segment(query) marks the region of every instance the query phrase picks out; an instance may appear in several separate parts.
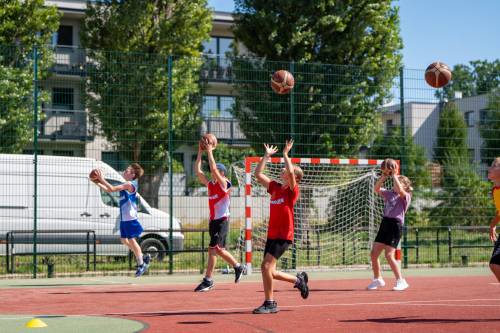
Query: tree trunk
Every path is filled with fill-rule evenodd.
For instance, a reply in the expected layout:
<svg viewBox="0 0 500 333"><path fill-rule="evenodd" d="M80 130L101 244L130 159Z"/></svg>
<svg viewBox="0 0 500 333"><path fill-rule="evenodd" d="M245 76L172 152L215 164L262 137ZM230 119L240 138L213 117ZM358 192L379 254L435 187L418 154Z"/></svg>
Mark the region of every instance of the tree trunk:
<svg viewBox="0 0 500 333"><path fill-rule="evenodd" d="M161 171L157 171L154 175L147 174L140 178L140 183L139 190L140 188L140 193L144 199L148 202L151 207L158 208L159 189L163 175Z"/></svg>

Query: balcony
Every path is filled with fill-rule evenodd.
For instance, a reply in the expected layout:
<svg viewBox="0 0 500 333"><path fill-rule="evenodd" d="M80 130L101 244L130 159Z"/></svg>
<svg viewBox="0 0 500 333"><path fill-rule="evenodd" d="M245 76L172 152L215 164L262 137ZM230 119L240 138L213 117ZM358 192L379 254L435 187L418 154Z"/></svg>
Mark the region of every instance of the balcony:
<svg viewBox="0 0 500 333"><path fill-rule="evenodd" d="M54 46L55 53L54 55L55 59L52 71L58 74L67 75L71 75L84 76L86 72L85 73L86 63L86 57L85 50L76 47L70 46Z"/></svg>
<svg viewBox="0 0 500 333"><path fill-rule="evenodd" d="M40 136L39 134L39 139L56 140L83 141L92 140L92 138L87 130L87 115L85 110L75 110L55 109L45 108L42 110L43 116L39 130Z"/></svg>
<svg viewBox="0 0 500 333"><path fill-rule="evenodd" d="M232 71L231 60L220 56L212 55L206 55L206 53L203 57L203 64L200 72L202 80L205 80L214 82L228 82L232 80Z"/></svg>
<svg viewBox="0 0 500 333"><path fill-rule="evenodd" d="M240 128L237 120L233 118L228 118L210 117L203 120L202 132L209 132L214 134L217 138L223 142L231 145L236 144L246 145L248 143L246 138Z"/></svg>

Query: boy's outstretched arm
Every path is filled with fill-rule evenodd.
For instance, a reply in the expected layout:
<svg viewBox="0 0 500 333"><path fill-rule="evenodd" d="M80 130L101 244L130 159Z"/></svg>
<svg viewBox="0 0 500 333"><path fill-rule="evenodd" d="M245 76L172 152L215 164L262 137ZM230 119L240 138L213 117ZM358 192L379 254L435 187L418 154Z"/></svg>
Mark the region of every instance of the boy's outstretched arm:
<svg viewBox="0 0 500 333"><path fill-rule="evenodd" d="M269 184L271 181L263 172L265 168L267 162L273 154L277 152L278 148L275 146L264 144L265 149L265 153L263 157L260 161L256 169L255 170L254 174L258 182L262 185L267 189L269 188Z"/></svg>
<svg viewBox="0 0 500 333"><path fill-rule="evenodd" d="M293 165L289 156L288 155L289 151L292 149L294 141L293 139L289 139L291 140L287 140L285 146L283 150L283 156L284 160L285 168L288 174L289 186L289 188L293 190L297 184Z"/></svg>
<svg viewBox="0 0 500 333"><path fill-rule="evenodd" d="M111 192L115 192L123 190L127 190L129 192L134 192L135 190L134 186L131 183L127 182L123 184L113 186L108 182L105 179L101 171L99 170L97 177L96 185L106 192L110 193Z"/></svg>
<svg viewBox="0 0 500 333"><path fill-rule="evenodd" d="M207 144L207 150L206 148L209 164L210 170L212 174L215 179L219 184L223 190L227 190L227 185L228 185L225 177L221 175L220 171L217 169L216 162L213 155L213 152L214 146L210 143Z"/></svg>
<svg viewBox="0 0 500 333"><path fill-rule="evenodd" d="M199 143L197 157L194 165L195 173L198 179L202 184L206 186L208 184L208 180L204 174L201 168L201 156L202 154L201 143Z"/></svg>

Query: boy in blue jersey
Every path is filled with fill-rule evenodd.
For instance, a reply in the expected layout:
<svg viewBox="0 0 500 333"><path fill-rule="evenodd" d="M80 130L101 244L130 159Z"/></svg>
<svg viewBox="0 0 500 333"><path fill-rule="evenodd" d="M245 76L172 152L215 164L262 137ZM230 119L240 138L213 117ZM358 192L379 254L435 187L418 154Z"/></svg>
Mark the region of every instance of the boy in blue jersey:
<svg viewBox="0 0 500 333"><path fill-rule="evenodd" d="M150 263L151 258L149 254L143 256L140 246L136 240L142 233L143 229L137 218L137 197L136 199L138 185L137 180L142 176L144 172L141 166L137 163L133 163L124 171L123 176L126 181L124 184L114 186L110 184L105 180L101 171L97 171L97 176L93 181L103 190L107 192L120 192L120 230L121 242L129 248L135 255L137 262L136 276L138 277L144 274Z"/></svg>

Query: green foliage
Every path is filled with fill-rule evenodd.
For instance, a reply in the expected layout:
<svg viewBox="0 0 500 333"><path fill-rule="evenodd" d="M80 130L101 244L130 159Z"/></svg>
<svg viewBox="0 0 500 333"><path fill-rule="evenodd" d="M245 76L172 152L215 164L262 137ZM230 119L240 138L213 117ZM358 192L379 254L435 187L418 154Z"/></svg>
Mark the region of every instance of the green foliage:
<svg viewBox="0 0 500 333"><path fill-rule="evenodd" d="M206 0L160 1L133 0L127 1L112 0L104 2L88 2L86 15L82 28L81 37L83 45L89 49L88 54L95 66L89 66L86 90L86 102L92 120L98 124L103 134L128 160L137 161L145 167L145 176L141 180L147 186L142 186L145 198L155 205L161 174L167 166L168 136L168 58L173 55L172 68L173 138L175 147L198 136L201 120L198 109L200 88L198 82L201 63L195 56L199 56L202 41L208 39L211 28L211 12L206 5Z"/></svg>
<svg viewBox="0 0 500 333"><path fill-rule="evenodd" d="M3 1L0 10L0 68L0 153L19 153L25 148L33 135L33 96L34 86L33 81L34 77L33 46L37 45L38 64L38 76L40 80L45 77L51 64L51 51L48 46L52 35L58 29L59 15L55 7L45 6L43 0L30 0L24 1L15 0L11 1ZM47 100L47 95L40 92L38 105Z"/></svg>
<svg viewBox="0 0 500 333"><path fill-rule="evenodd" d="M500 88L492 90L488 96L488 108L484 123L480 124L480 133L483 140L482 155L483 161L489 164L494 159L500 155L500 139L498 134L500 133Z"/></svg>
<svg viewBox="0 0 500 333"><path fill-rule="evenodd" d="M437 162L442 163L446 160L455 157L468 157L467 132L466 124L462 115L457 107L454 103L450 102L445 104L443 109L439 116L439 123L437 131L437 140L434 149L434 158Z"/></svg>
<svg viewBox="0 0 500 333"><path fill-rule="evenodd" d="M393 158L404 162L402 169L407 177L411 179L414 188L425 187L429 187L431 184L431 178L429 170L427 167L428 161L425 155L425 149L421 146L414 143L410 130L406 130L405 149L405 155L403 160L401 157L401 146L402 144L400 127L396 126L388 130L388 133L384 135L382 134L377 137L370 150L370 157L378 159Z"/></svg>
<svg viewBox="0 0 500 333"><path fill-rule="evenodd" d="M262 150L261 141L280 144L292 135L297 143L293 151L303 155L358 155L359 147L370 143L376 134L378 126L376 111L388 95L392 80L396 75L401 64L398 9L387 0L375 2L364 0L336 2L320 0L274 1L236 0L236 13L235 36L255 55L267 59L263 61L243 57L234 59L233 70L238 96L233 113L246 136L258 151ZM276 69L287 69L294 75L296 84L292 95L279 96L270 90L270 76ZM293 113L291 108L293 98Z"/></svg>
<svg viewBox="0 0 500 333"><path fill-rule="evenodd" d="M482 60L470 61L469 65L459 64L454 66L452 72L452 79L450 83L441 90L436 90L436 97L440 98L442 97L450 99L453 99L455 91L459 91L462 92L462 97L468 97L487 93L500 86L500 60L497 59L489 63L487 60Z"/></svg>
<svg viewBox="0 0 500 333"><path fill-rule="evenodd" d="M444 171L443 190L435 197L440 203L430 211L430 216L434 224L441 225L483 225L494 213L493 206L490 193L491 187L489 183L481 179L474 170L474 166L470 164L468 157L463 157L450 155L444 162L443 166Z"/></svg>

